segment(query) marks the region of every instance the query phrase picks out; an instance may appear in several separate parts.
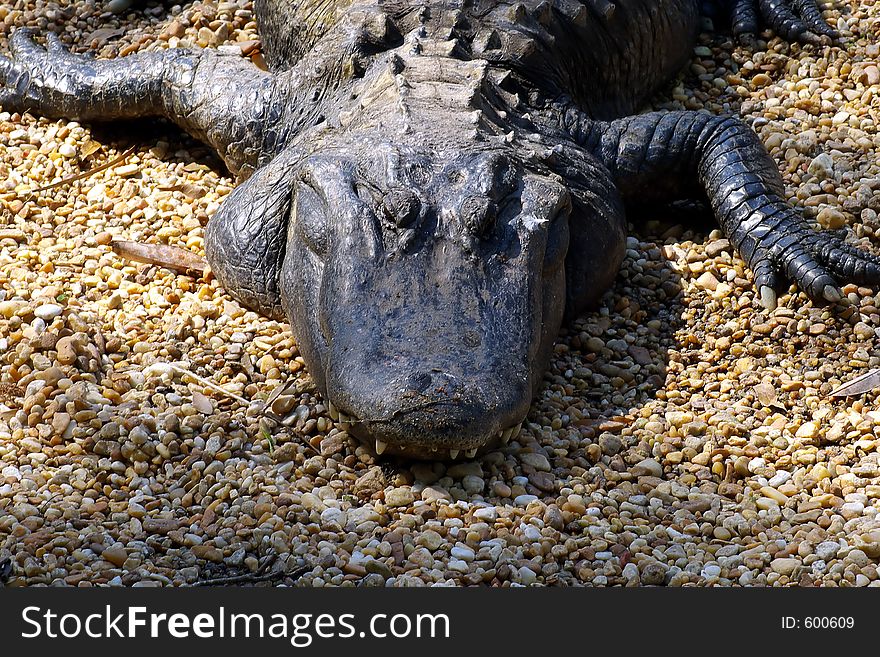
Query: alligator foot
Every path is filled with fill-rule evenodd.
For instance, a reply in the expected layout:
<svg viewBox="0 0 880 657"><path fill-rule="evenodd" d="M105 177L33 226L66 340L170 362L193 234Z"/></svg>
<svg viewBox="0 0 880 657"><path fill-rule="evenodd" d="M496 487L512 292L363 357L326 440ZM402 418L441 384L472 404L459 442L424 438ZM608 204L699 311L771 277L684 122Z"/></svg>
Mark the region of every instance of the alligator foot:
<svg viewBox="0 0 880 657"><path fill-rule="evenodd" d="M838 280L864 285L880 284L880 258L841 242L837 234L814 231L784 198L784 188L777 168L755 133L737 119L713 116L702 112L658 112L607 123L584 122L575 138L589 148L608 168L624 198L642 201L682 198L702 191L708 198L721 227L753 272L761 303L768 308L776 307L775 291L785 279L793 282L814 301L835 302L841 299Z"/></svg>
<svg viewBox="0 0 880 657"><path fill-rule="evenodd" d="M780 36L789 41L799 41L816 44L821 44L836 39L838 35L823 18L816 0L734 0L731 8L733 29L734 33L741 37L747 37L758 32L762 20Z"/></svg>

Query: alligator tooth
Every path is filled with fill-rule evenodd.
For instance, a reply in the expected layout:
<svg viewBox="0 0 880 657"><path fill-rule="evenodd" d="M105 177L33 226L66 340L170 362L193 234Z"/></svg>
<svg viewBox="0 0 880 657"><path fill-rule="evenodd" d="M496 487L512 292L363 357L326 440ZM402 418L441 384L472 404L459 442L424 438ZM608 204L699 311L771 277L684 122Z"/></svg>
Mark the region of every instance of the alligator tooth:
<svg viewBox="0 0 880 657"><path fill-rule="evenodd" d="M375 450L378 455L382 455L387 448L387 444L383 441L376 439Z"/></svg>
<svg viewBox="0 0 880 657"><path fill-rule="evenodd" d="M332 402L328 402L328 413L331 418L336 422L339 418L339 414L335 406Z"/></svg>
<svg viewBox="0 0 880 657"><path fill-rule="evenodd" d="M458 458L459 454L459 450L457 449L451 449L449 452L450 459L454 460Z"/></svg>
<svg viewBox="0 0 880 657"><path fill-rule="evenodd" d="M500 437L502 444L506 444L509 442L513 432L513 428L509 428L501 432Z"/></svg>
<svg viewBox="0 0 880 657"><path fill-rule="evenodd" d="M474 449L467 450L465 453L466 457L470 459L475 457L477 453L477 448L472 448Z"/></svg>
<svg viewBox="0 0 880 657"><path fill-rule="evenodd" d="M522 424L519 424L512 428L511 440L512 439L518 437L520 433L522 428Z"/></svg>

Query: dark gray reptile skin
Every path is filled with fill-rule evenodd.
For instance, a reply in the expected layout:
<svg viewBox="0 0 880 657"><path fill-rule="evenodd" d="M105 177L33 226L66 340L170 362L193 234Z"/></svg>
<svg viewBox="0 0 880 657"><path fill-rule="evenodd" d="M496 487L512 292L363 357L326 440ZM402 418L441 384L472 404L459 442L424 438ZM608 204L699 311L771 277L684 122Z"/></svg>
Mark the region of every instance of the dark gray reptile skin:
<svg viewBox="0 0 880 657"><path fill-rule="evenodd" d="M44 50L24 29L12 34L10 58L0 59L0 105L7 109L92 121L162 115L212 146L242 181L206 227L206 250L211 266L227 290L244 304L275 317L286 316L316 383L355 434L390 452L437 458L471 453L499 435L506 440L528 411L564 316L575 316L611 286L625 250L625 202L707 197L723 229L752 269L764 303L775 304L774 286L792 280L813 299L838 300L838 282L876 283L880 278L878 259L810 229L784 199L780 174L755 135L736 119L691 112L632 115L687 62L696 38L701 0L495 0L255 0L270 73L261 72L244 59L207 50L166 50L104 62L66 53L52 37ZM813 0L732 0L707 4L727 15L738 34L770 26L786 38L813 42L834 37Z"/></svg>

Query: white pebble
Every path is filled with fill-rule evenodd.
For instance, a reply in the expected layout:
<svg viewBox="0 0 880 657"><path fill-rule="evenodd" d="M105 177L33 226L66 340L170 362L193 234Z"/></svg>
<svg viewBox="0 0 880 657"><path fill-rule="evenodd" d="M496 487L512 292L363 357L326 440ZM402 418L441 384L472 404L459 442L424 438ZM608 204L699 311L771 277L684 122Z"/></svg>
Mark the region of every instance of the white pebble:
<svg viewBox="0 0 880 657"><path fill-rule="evenodd" d="M537 580L537 574L529 568L524 566L519 569L519 576L522 584L527 586L533 583Z"/></svg>
<svg viewBox="0 0 880 657"><path fill-rule="evenodd" d="M523 535L527 540L532 541L539 541L542 537L541 531L533 525L526 525L523 530Z"/></svg>
<svg viewBox="0 0 880 657"><path fill-rule="evenodd" d="M750 460L748 464L748 471L754 474L758 469L762 468L767 464L764 458L757 457Z"/></svg>
<svg viewBox="0 0 880 657"><path fill-rule="evenodd" d="M720 566L716 564L710 564L703 567L701 572L701 576L708 578L713 578L720 577L722 570Z"/></svg>
<svg viewBox="0 0 880 657"><path fill-rule="evenodd" d="M475 553L473 549L469 547L460 545L457 545L451 549L450 554L455 559L459 559L463 561L473 561L475 557Z"/></svg>
<svg viewBox="0 0 880 657"><path fill-rule="evenodd" d="M787 482L791 477L791 473L787 471L779 471L768 481L768 485L775 488Z"/></svg>
<svg viewBox="0 0 880 657"><path fill-rule="evenodd" d="M819 558L820 560L827 561L836 557L840 549L839 543L835 541L825 541L818 544L815 549L815 553Z"/></svg>
<svg viewBox="0 0 880 657"><path fill-rule="evenodd" d="M39 318L47 322L49 322L63 312L63 306L57 304L50 303L46 304L42 304L34 310L34 314Z"/></svg>
<svg viewBox="0 0 880 657"><path fill-rule="evenodd" d="M493 522L497 519L498 515L497 509L494 507L481 507L483 508L476 509L473 514L476 519L486 522Z"/></svg>
<svg viewBox="0 0 880 657"><path fill-rule="evenodd" d="M469 569L467 562L457 559L450 559L447 565L448 569L459 572L467 573Z"/></svg>

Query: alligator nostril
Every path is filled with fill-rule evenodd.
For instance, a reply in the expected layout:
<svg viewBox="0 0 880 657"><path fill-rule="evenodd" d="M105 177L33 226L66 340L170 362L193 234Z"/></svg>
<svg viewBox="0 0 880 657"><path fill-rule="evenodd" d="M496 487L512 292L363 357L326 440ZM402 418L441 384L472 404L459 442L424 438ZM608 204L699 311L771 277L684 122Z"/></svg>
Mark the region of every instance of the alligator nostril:
<svg viewBox="0 0 880 657"><path fill-rule="evenodd" d="M404 387L407 392L422 393L426 391L431 385L433 378L429 373L413 373L406 377Z"/></svg>
<svg viewBox="0 0 880 657"><path fill-rule="evenodd" d="M388 191L385 195L383 201L383 205L391 220L398 226L403 228L411 226L419 216L421 209L421 203L418 197L413 191L406 189L399 188Z"/></svg>
<svg viewBox="0 0 880 657"><path fill-rule="evenodd" d="M469 232L479 237L487 234L493 226L497 210L495 204L489 199L485 197L473 196L469 196L461 204L460 212L465 225Z"/></svg>

